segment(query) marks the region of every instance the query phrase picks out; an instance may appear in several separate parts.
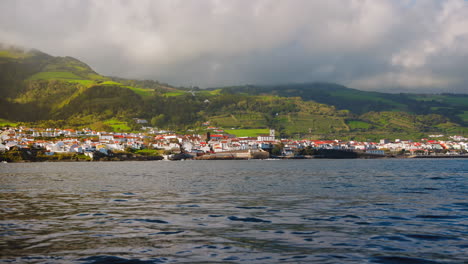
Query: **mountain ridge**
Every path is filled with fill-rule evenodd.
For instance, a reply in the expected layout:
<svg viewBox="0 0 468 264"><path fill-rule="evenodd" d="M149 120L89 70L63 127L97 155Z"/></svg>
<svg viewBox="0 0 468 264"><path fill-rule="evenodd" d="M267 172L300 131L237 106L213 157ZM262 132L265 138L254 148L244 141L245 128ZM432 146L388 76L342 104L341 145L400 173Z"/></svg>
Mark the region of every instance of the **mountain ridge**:
<svg viewBox="0 0 468 264"><path fill-rule="evenodd" d="M136 129L138 126L132 122L132 118L146 118L155 126L175 129L204 128L201 124L208 121L222 127L255 128L275 128L281 135L290 136L300 134L325 135L378 133L388 131L398 133L405 131L411 133L447 131L459 131L465 134L468 115L468 107L463 95L411 94L392 94L362 91L337 84L318 82L314 83L267 85L263 86L251 85L224 87L205 89L176 87L156 81L128 79L102 76L85 63L72 57L54 57L36 50L21 52L17 50L9 51L0 47L0 92L4 95L0 100L0 118L16 121L31 122L41 125L49 124L75 126L88 126L99 122L111 124L109 120L118 119Z"/></svg>

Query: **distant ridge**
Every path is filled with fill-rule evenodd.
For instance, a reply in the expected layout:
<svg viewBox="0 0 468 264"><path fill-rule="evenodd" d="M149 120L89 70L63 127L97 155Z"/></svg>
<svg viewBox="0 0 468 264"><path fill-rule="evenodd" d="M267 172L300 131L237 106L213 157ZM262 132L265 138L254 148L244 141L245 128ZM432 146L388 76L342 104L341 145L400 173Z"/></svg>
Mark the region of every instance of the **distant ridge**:
<svg viewBox="0 0 468 264"><path fill-rule="evenodd" d="M287 97L300 97L304 100L313 100L318 102L336 106L339 109L346 109L358 114L362 114L371 111L405 111L420 114L437 113L445 115L450 114L456 111L461 114L468 109L468 103L460 100L460 98L466 98L468 101L468 94L414 94L404 93L396 94L379 92L363 91L346 87L342 85L332 83L316 82L311 83L293 84L271 85L258 86L254 85L226 87L226 91L233 93L262 94L269 94ZM457 117L452 117L458 121ZM435 110L434 107L440 107Z"/></svg>

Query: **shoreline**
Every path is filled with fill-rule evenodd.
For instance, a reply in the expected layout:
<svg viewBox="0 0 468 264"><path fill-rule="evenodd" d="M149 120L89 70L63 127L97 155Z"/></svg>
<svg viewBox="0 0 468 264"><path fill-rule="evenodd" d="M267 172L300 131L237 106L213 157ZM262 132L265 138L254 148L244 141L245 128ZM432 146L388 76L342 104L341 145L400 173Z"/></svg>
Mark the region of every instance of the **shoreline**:
<svg viewBox="0 0 468 264"><path fill-rule="evenodd" d="M319 155L311 156L284 157L278 156L259 158L236 157L224 155L223 156L205 155L203 156L178 159L165 159L160 156L153 156L145 158L123 159L116 159L111 157L97 160L86 160L66 159L56 160L58 159L42 160L34 160L0 161L0 163L41 163L39 162L48 163L73 162L111 162L134 161L183 161L188 160L201 161L232 160L309 160L313 159L324 160L345 160L357 159L361 160L366 159L463 159L468 158L468 155L450 155L444 156L440 155L436 156L388 156L368 157L370 156L348 158L350 157L328 157Z"/></svg>
<svg viewBox="0 0 468 264"><path fill-rule="evenodd" d="M182 152L177 154L163 155L159 152L155 152L150 154L146 152L142 153L128 152L115 152L103 153L99 151L93 152L81 153L65 152L52 155L46 155L37 149L31 149L27 150L15 150L3 153L0 157L0 163L52 162L84 162L107 161L144 161L167 160L171 161L184 160L280 160L307 159L432 159L443 159L468 158L468 154L450 155L443 154L435 155L410 155L409 153L401 154L379 154L346 150L322 149L316 149L309 153L301 155L291 155L285 156L273 155L268 151L261 150L253 151L252 150L242 151L207 153Z"/></svg>

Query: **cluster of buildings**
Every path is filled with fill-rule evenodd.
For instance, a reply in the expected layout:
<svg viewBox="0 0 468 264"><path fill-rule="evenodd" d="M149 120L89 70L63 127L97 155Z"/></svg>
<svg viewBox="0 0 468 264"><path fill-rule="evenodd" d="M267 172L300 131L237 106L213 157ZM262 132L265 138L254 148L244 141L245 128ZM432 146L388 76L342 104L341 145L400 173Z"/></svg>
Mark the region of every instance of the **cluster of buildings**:
<svg viewBox="0 0 468 264"><path fill-rule="evenodd" d="M89 129L83 129L79 130L50 128L46 129L18 127L16 128L4 128L0 130L0 151L7 151L13 148L25 149L30 148L41 148L50 155L57 153L72 152L86 154L98 151L104 154L117 151L124 151L129 148L136 149L148 148L165 150L169 153L177 153L181 151L200 155L204 153L239 152L247 151L270 150L278 146L283 156L291 156L305 148L342 150L380 154L403 152L415 155L428 155L435 154L454 155L466 153L468 149L468 139L462 136L453 136L448 140L440 140L435 137L430 137L419 142L415 142L408 140L395 140L391 141L383 139L378 142L366 142L331 140L312 140L276 139L274 130L270 130L270 134L253 137L237 137L228 134L222 133L220 129L212 129L205 135L192 134L188 135L180 135L164 131L153 130L143 133L120 133L100 132Z"/></svg>

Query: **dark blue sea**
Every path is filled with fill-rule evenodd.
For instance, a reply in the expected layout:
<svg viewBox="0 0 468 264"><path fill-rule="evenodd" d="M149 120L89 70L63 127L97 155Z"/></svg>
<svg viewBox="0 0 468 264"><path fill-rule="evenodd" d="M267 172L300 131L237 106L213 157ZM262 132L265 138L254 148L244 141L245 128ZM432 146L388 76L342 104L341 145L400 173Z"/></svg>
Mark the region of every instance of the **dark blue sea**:
<svg viewBox="0 0 468 264"><path fill-rule="evenodd" d="M387 159L383 160L323 160L177 161L62 163L32 163L0 164L0 263L134 263L138 264L163 263L406 263L468 263L468 159Z"/></svg>

